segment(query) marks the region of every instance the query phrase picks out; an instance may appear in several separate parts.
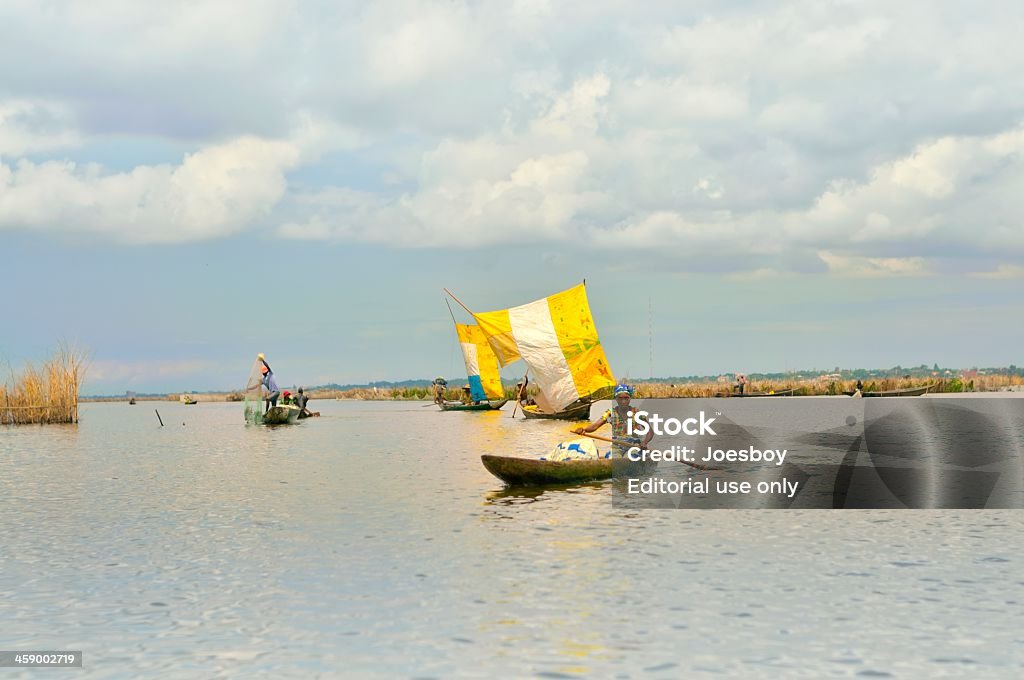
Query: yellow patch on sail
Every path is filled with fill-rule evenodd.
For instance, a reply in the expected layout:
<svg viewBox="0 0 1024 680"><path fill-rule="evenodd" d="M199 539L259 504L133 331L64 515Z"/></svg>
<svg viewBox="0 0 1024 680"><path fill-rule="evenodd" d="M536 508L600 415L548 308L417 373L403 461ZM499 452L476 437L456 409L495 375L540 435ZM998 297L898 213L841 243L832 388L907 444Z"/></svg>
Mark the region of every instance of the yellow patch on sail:
<svg viewBox="0 0 1024 680"><path fill-rule="evenodd" d="M547 300L552 320L562 352L568 365L579 396L591 395L599 389L615 385L615 381L599 339L589 306L584 284L551 296Z"/></svg>
<svg viewBox="0 0 1024 680"><path fill-rule="evenodd" d="M500 310L473 315L488 339L489 343L501 366L505 366L521 358L515 341L512 334L512 328L508 310Z"/></svg>

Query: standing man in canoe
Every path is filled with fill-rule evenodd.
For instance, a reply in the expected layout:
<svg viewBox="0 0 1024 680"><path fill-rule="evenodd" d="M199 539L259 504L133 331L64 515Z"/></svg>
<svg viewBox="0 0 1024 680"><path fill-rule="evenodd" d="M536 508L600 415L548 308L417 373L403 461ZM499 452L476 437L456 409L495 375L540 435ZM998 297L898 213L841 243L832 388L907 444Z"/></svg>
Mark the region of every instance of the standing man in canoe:
<svg viewBox="0 0 1024 680"><path fill-rule="evenodd" d="M265 414L272 407L276 407L278 398L280 393L273 372L266 361L263 353L259 353L257 359L261 364L260 369L262 376L262 385L267 389L268 393L266 400Z"/></svg>
<svg viewBox="0 0 1024 680"><path fill-rule="evenodd" d="M629 405L634 388L623 383L617 386L614 391L616 406L603 412L602 416L587 426L574 429L573 432L581 435L593 432L608 422L612 425L612 438L616 440L610 452L611 457L626 457L630 447L637 446L643 449L647 448L653 436L653 428L649 428L645 437L641 440L639 436L628 434L627 426L629 419L635 417L636 410Z"/></svg>
<svg viewBox="0 0 1024 680"><path fill-rule="evenodd" d="M433 382L434 394L434 403L439 404L443 404L445 400L444 398L444 394L447 384L446 380L442 377L438 376Z"/></svg>
<svg viewBox="0 0 1024 680"><path fill-rule="evenodd" d="M309 417L311 413L307 408L309 397L304 394L304 389L300 385L297 395L294 400L294 402L300 409L299 418Z"/></svg>
<svg viewBox="0 0 1024 680"><path fill-rule="evenodd" d="M528 396L527 391L529 381L527 376L524 376L524 379L516 384L516 398L520 405L524 407L533 403L532 399Z"/></svg>

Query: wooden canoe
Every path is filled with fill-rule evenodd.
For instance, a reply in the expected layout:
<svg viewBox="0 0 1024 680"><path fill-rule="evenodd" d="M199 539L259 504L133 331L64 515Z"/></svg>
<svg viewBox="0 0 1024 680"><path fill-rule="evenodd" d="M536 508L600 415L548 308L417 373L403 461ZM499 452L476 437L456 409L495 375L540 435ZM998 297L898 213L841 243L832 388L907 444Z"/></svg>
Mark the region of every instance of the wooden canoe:
<svg viewBox="0 0 1024 680"><path fill-rule="evenodd" d="M771 392L756 392L734 393L729 393L724 396L730 397L776 397L793 396L797 388L790 388L790 389Z"/></svg>
<svg viewBox="0 0 1024 680"><path fill-rule="evenodd" d="M633 462L622 458L588 459L561 461L550 461L490 455L482 455L481 460L485 468L508 485L517 486L530 486L568 484L612 478L617 475L640 474L653 468L657 464Z"/></svg>
<svg viewBox="0 0 1024 680"><path fill-rule="evenodd" d="M274 425L291 424L297 421L300 409L294 405L278 405L269 409L262 417L262 423L266 425Z"/></svg>
<svg viewBox="0 0 1024 680"><path fill-rule="evenodd" d="M913 396L920 396L926 394L936 386L933 384L922 387L883 391L870 391L862 392L862 397L890 397ZM843 391L846 396L853 396L856 391Z"/></svg>
<svg viewBox="0 0 1024 680"><path fill-rule="evenodd" d="M547 413L539 410L539 407L535 405L521 405L524 416L529 419L552 419L575 420L589 420L590 410L592 402L588 400L584 403L570 405L567 409L553 413Z"/></svg>
<svg viewBox="0 0 1024 680"><path fill-rule="evenodd" d="M502 408L506 404L508 399L501 400L487 401L475 404L467 404L460 402L449 401L438 404L442 411L482 411L497 410Z"/></svg>

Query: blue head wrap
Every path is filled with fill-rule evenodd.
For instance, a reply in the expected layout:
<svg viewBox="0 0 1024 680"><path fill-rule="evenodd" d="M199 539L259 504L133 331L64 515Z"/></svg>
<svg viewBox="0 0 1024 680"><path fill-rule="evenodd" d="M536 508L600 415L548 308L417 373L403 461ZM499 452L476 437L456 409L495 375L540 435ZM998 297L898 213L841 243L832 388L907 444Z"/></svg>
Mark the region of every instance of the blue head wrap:
<svg viewBox="0 0 1024 680"><path fill-rule="evenodd" d="M634 388L623 383L616 386L614 392L614 396L617 397L622 394L626 394L632 396L634 392Z"/></svg>

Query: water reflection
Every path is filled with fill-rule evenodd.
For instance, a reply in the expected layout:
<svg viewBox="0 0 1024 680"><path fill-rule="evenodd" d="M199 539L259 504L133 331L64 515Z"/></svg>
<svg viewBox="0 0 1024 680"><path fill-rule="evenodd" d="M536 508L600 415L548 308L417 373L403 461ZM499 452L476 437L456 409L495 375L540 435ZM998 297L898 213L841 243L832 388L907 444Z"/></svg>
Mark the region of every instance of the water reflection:
<svg viewBox="0 0 1024 680"><path fill-rule="evenodd" d="M547 485L538 487L522 486L504 487L486 494L487 502L498 505L516 505L544 500L545 495L550 500L555 494L564 493L572 494L597 491L611 484L609 480L592 482L558 485Z"/></svg>

